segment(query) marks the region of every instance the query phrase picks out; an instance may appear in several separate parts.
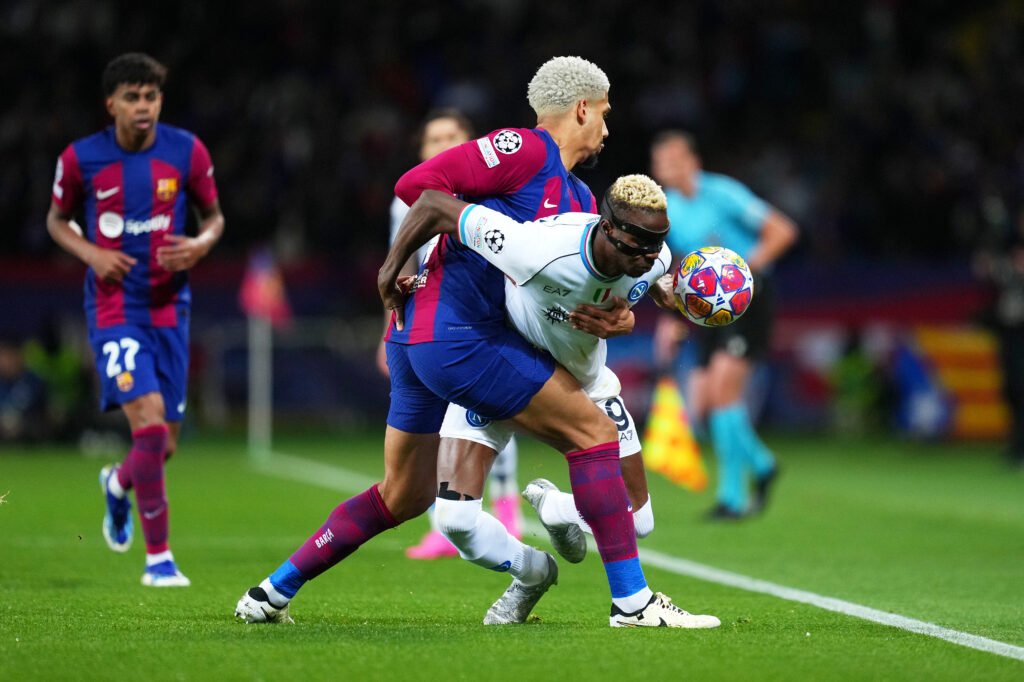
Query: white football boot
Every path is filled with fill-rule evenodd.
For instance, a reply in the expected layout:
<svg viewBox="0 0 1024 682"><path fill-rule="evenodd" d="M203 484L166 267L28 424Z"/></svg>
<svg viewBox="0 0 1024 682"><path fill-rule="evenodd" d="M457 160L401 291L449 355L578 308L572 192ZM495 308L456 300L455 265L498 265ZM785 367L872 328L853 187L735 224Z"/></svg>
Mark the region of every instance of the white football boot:
<svg viewBox="0 0 1024 682"><path fill-rule="evenodd" d="M557 584L558 572L558 565L550 554L543 552L548 568L547 575L541 582L534 585L525 585L518 578L514 578L511 584L502 595L488 610L483 620L484 625L498 625L520 623L524 623L529 615L540 599L552 585Z"/></svg>
<svg viewBox="0 0 1024 682"><path fill-rule="evenodd" d="M538 478L529 482L522 494L534 509L548 533L552 545L558 554L571 563L579 563L585 558L587 550L587 543L584 533L578 524L572 523L563 526L549 525L543 522L540 513L544 500L549 493L553 492L557 493L560 489L547 479Z"/></svg>
<svg viewBox="0 0 1024 682"><path fill-rule="evenodd" d="M272 605L266 592L263 588L257 586L250 589L237 603L234 615L242 619L247 623L281 623L294 624L293 620L289 614L289 603L280 608Z"/></svg>
<svg viewBox="0 0 1024 682"><path fill-rule="evenodd" d="M187 587L191 584L189 579L179 571L173 560L166 560L159 563L146 567L141 579L141 583L146 586L159 587Z"/></svg>
<svg viewBox="0 0 1024 682"><path fill-rule="evenodd" d="M610 627L668 627L694 629L713 628L720 626L720 621L717 617L709 615L694 615L672 604L670 598L660 592L654 594L651 599L645 607L633 613L624 613L613 604L611 609L610 620Z"/></svg>

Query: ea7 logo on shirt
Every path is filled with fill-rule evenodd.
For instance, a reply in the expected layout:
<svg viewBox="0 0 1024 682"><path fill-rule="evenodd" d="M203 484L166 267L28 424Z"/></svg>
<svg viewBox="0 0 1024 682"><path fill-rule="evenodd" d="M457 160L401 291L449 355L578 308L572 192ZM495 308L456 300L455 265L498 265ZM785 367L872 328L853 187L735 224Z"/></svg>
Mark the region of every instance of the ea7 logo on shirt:
<svg viewBox="0 0 1024 682"><path fill-rule="evenodd" d="M503 250L504 235L500 230L492 229L485 234L484 241L487 246L493 253L498 254Z"/></svg>
<svg viewBox="0 0 1024 682"><path fill-rule="evenodd" d="M520 134L511 130L502 130L494 136L494 145L499 152L506 154L511 154L516 152L521 148L523 141Z"/></svg>
<svg viewBox="0 0 1024 682"><path fill-rule="evenodd" d="M647 282L641 281L636 284L630 291L628 295L628 300L631 302L637 302L647 291L649 286Z"/></svg>

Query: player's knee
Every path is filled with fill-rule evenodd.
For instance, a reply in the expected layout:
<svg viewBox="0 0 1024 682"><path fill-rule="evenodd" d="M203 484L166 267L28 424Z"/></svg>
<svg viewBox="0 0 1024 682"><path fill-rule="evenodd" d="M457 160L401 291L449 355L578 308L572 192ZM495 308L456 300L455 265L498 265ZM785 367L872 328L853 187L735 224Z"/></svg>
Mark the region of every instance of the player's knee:
<svg viewBox="0 0 1024 682"><path fill-rule="evenodd" d="M649 496L644 505L637 509L633 513L633 517L635 528L637 538L643 538L649 535L654 529L654 517L652 509L650 497Z"/></svg>
<svg viewBox="0 0 1024 682"><path fill-rule="evenodd" d="M615 424L606 416L601 414L594 427L594 435L593 437L597 444L613 442L618 442L618 430Z"/></svg>
<svg viewBox="0 0 1024 682"><path fill-rule="evenodd" d="M396 480L388 477L386 472L384 480L378 485L378 491L389 512L398 523L402 523L418 516L426 512L434 501L434 486L412 485L410 481L403 479Z"/></svg>
<svg viewBox="0 0 1024 682"><path fill-rule="evenodd" d="M438 529L466 558L473 559L471 549L473 533L477 525L479 516L482 512L482 505L480 500L451 500L438 497L435 501L434 514L434 522Z"/></svg>

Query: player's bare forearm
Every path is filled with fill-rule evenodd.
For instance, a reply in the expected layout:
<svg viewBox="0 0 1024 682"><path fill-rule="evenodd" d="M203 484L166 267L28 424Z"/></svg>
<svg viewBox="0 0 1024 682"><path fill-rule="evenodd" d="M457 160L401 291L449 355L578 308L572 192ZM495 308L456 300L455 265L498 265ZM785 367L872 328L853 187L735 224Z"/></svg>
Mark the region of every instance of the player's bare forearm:
<svg viewBox="0 0 1024 682"><path fill-rule="evenodd" d="M458 225L458 218L466 203L444 193L426 189L412 205L402 224L379 272L378 279L378 287L384 301L385 292L391 292L394 284L400 275L403 267L414 253L436 235L456 232Z"/></svg>
<svg viewBox="0 0 1024 682"><path fill-rule="evenodd" d="M156 252L157 262L168 271L181 271L190 269L210 252L223 233L225 220L217 201L200 211L200 223L198 233L194 238L181 235L167 235L163 238L169 243L159 247Z"/></svg>
<svg viewBox="0 0 1024 682"><path fill-rule="evenodd" d="M61 210L56 204L51 203L46 220L48 233L59 246L66 251L88 265L90 257L97 247L72 229L70 223L74 214Z"/></svg>
<svg viewBox="0 0 1024 682"><path fill-rule="evenodd" d="M200 224L196 240L203 251L202 256L207 255L221 238L225 228L225 219L218 202L215 200L210 206L200 211Z"/></svg>
<svg viewBox="0 0 1024 682"><path fill-rule="evenodd" d="M670 311L676 311L677 308L673 291L673 276L670 274L666 274L656 280L649 290L649 294L659 308Z"/></svg>
<svg viewBox="0 0 1024 682"><path fill-rule="evenodd" d="M581 303L569 316L574 329L580 330L599 338L606 339L631 333L635 325L635 317L628 305L622 298L614 297L612 308L605 310L589 304Z"/></svg>
<svg viewBox="0 0 1024 682"><path fill-rule="evenodd" d="M137 263L136 259L118 250L102 248L92 243L69 225L73 215L52 203L47 215L47 228L50 235L59 246L91 268L101 280L114 282L123 280L124 275Z"/></svg>

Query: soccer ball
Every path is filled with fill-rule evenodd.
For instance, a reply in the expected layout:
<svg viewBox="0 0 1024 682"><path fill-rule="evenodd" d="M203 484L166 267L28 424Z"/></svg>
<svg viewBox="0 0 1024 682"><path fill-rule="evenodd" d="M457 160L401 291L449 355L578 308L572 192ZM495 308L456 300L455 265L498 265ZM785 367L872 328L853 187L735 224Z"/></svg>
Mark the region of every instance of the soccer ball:
<svg viewBox="0 0 1024 682"><path fill-rule="evenodd" d="M739 255L724 247L711 246L701 248L687 255L681 262L673 277L673 289L677 305L682 313L696 324L707 327L720 327L731 323L740 317L750 305L753 295L753 277L749 268Z"/></svg>

